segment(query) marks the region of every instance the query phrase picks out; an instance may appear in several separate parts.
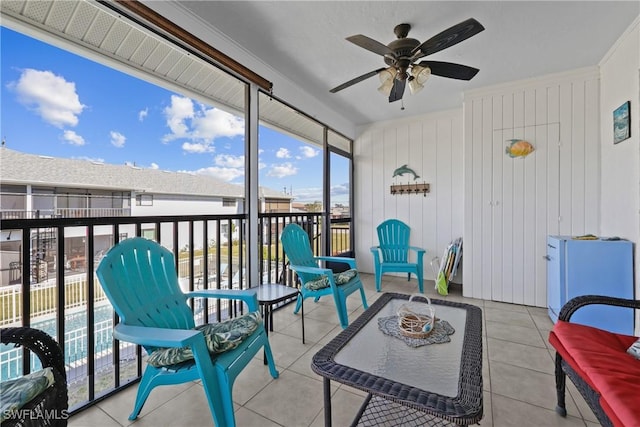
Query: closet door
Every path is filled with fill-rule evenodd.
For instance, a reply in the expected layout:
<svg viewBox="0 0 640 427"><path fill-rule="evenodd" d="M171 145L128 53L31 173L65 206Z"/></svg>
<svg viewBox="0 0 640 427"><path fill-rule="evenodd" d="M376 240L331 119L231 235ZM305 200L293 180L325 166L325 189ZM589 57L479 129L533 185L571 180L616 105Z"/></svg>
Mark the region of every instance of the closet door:
<svg viewBox="0 0 640 427"><path fill-rule="evenodd" d="M491 244L491 300L544 307L546 303L546 236L558 231L559 209L559 123L551 123L493 130L492 141L492 185L491 198L486 202L491 212L491 225L483 234L488 234ZM526 157L511 158L505 151L512 139L529 141L536 149Z"/></svg>

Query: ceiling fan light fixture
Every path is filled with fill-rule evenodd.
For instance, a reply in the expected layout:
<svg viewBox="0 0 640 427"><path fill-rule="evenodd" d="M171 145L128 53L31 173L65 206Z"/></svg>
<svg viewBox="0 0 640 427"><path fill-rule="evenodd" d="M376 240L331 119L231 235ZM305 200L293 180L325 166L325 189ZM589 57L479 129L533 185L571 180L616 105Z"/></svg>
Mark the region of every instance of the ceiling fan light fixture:
<svg viewBox="0 0 640 427"><path fill-rule="evenodd" d="M383 70L379 72L379 78L382 85L377 90L386 96L389 96L393 87L394 82L397 72L392 66L388 68Z"/></svg>
<svg viewBox="0 0 640 427"><path fill-rule="evenodd" d="M411 70L411 76L409 79L409 88L412 95L413 95L419 92L424 88L424 84L429 78L431 74L431 70L429 67L425 67L418 65L414 65Z"/></svg>
<svg viewBox="0 0 640 427"><path fill-rule="evenodd" d="M418 83L422 85L428 80L431 74L431 70L429 67L425 67L418 65L414 65L411 70L411 74Z"/></svg>
<svg viewBox="0 0 640 427"><path fill-rule="evenodd" d="M418 83L417 79L413 78L411 78L408 83L409 89L411 94L414 95L421 91L424 87L425 86L419 83Z"/></svg>

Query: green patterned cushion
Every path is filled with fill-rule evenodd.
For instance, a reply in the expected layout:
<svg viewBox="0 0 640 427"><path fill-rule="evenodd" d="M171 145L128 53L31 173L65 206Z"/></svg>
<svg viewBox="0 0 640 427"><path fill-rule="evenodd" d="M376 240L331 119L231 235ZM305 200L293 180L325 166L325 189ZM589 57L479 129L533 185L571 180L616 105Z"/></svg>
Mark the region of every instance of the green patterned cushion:
<svg viewBox="0 0 640 427"><path fill-rule="evenodd" d="M327 276L325 275L312 280L306 282L304 285L308 290L317 290L325 288L330 286L330 284ZM343 272L333 274L334 280L337 285L342 285L347 283L357 275L357 269L350 269Z"/></svg>
<svg viewBox="0 0 640 427"><path fill-rule="evenodd" d="M52 367L48 367L12 380L3 381L0 386L0 421L4 421L7 417L11 416L12 412L21 408L26 404L45 390L55 382Z"/></svg>
<svg viewBox="0 0 640 427"><path fill-rule="evenodd" d="M222 322L197 326L196 329L202 331L205 336L205 340L209 351L212 356L237 347L240 343L254 332L262 323L260 314L257 310L239 317ZM186 347L184 348L158 348L151 353L148 358L147 363L155 367L165 367L175 365L193 359L193 354L190 348Z"/></svg>

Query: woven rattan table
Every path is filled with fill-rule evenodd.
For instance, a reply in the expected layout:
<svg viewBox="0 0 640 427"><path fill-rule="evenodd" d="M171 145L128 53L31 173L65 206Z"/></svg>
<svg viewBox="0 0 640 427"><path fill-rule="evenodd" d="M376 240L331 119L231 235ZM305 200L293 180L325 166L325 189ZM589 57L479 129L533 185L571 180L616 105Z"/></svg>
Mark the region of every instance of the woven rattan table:
<svg viewBox="0 0 640 427"><path fill-rule="evenodd" d="M323 377L325 420L325 426L331 426L331 380L365 391L368 395L351 426L383 425L388 426L466 425L480 422L483 415L482 360L482 316L480 308L472 305L442 300L430 300L435 308L436 318L448 321L455 330L448 343L426 345L414 348L409 346L399 338L385 334L379 329L377 319L396 314L398 308L407 302L409 295L385 293L345 330L314 355L311 366L313 371Z"/></svg>

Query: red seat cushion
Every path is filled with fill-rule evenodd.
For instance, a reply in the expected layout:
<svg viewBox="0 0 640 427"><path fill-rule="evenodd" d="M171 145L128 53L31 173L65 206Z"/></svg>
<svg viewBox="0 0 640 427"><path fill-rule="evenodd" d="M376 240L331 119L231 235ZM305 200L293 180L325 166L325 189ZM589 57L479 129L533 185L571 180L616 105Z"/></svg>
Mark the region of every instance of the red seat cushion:
<svg viewBox="0 0 640 427"><path fill-rule="evenodd" d="M558 321L550 334L549 341L566 361L592 388L601 394L601 405L614 424L621 426L640 426L640 412L638 408L640 401L640 362L626 352L629 346L636 341L637 337L618 334L587 326L568 322Z"/></svg>

